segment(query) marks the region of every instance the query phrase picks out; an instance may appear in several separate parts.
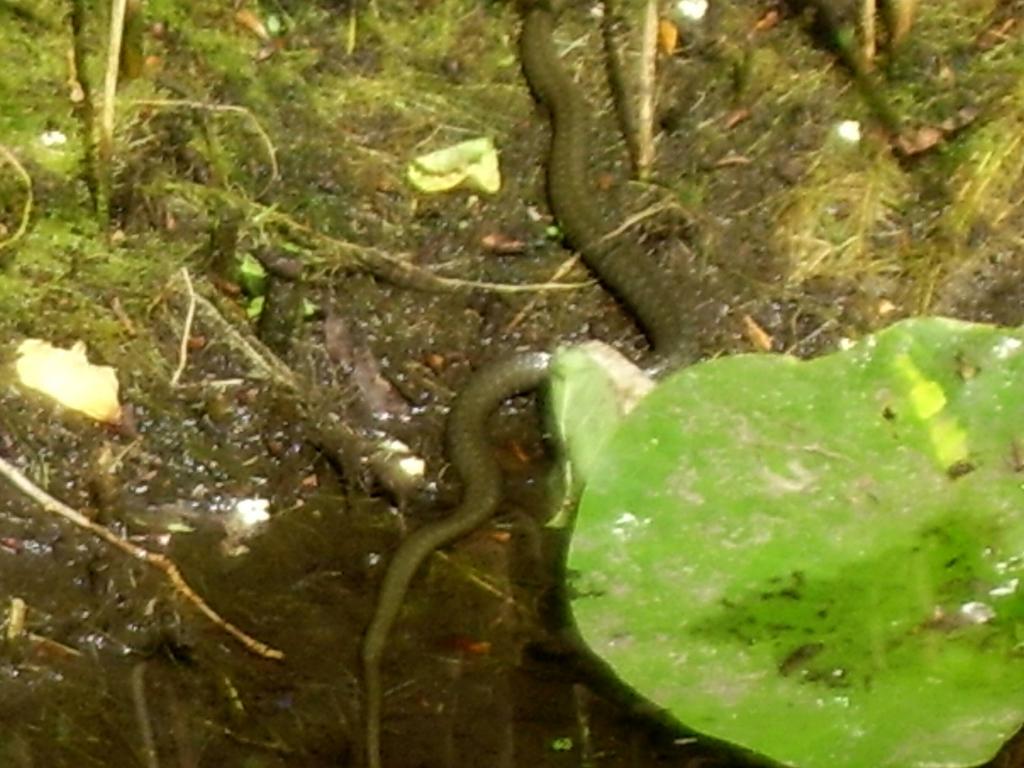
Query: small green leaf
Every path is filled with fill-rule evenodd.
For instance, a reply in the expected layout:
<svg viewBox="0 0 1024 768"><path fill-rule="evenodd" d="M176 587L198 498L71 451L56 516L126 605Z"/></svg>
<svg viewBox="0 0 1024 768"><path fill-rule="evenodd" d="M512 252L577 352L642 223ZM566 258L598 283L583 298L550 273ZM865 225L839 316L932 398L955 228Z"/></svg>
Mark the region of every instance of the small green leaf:
<svg viewBox="0 0 1024 768"><path fill-rule="evenodd" d="M572 750L574 746L573 740L569 737L560 737L552 740L550 746L551 750L557 752L567 752Z"/></svg>
<svg viewBox="0 0 1024 768"><path fill-rule="evenodd" d="M266 289L267 274L263 264L250 254L245 253L238 263L237 272L239 283L247 296L262 296Z"/></svg>
<svg viewBox="0 0 1024 768"><path fill-rule="evenodd" d="M248 301L245 308L247 317L252 320L258 319L262 313L265 303L265 298L263 295L259 295Z"/></svg>

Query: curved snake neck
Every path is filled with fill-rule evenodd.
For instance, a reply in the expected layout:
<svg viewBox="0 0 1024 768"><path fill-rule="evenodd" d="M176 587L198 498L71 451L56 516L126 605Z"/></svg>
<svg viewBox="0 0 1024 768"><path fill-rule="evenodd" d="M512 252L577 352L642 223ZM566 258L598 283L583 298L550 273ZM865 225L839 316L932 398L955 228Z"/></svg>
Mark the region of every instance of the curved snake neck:
<svg viewBox="0 0 1024 768"><path fill-rule="evenodd" d="M520 0L523 24L520 40L520 57L525 76L536 97L548 110L551 123L551 138L547 171L547 190L551 209L570 245L578 251L585 263L636 317L659 356L673 355L683 346L684 326L679 315L679 301L668 289L663 272L648 254L626 238L609 237L610 229L593 205L594 190L588 182L587 137L591 122L586 102L578 87L561 65L553 41L554 18L546 0Z"/></svg>
<svg viewBox="0 0 1024 768"><path fill-rule="evenodd" d="M608 236L609 229L590 204L593 195L587 183L587 152L588 110L582 94L560 64L552 38L554 19L545 0L519 0L523 21L520 42L521 64L532 91L550 113L551 137L547 170L547 190L551 209L569 243L578 251L586 264L637 318L659 357L673 357L682 348L683 328L677 313L678 303L666 287L663 275L652 259L639 248ZM380 590L376 611L366 632L362 649L365 695L366 754L368 768L381 768L380 735L382 700L381 657L412 578L430 553L478 527L494 513L502 494L502 475L489 447L485 428L488 415L506 398L539 387L547 377L549 356L543 353L526 353L505 358L478 371L455 401L447 425L446 448L452 464L464 483L462 502L444 519L421 527L404 540L393 557Z"/></svg>
<svg viewBox="0 0 1024 768"><path fill-rule="evenodd" d="M362 650L366 713L366 748L369 768L380 768L380 724L382 701L381 658L391 628L398 614L410 581L425 559L436 549L470 532L491 517L502 497L502 474L489 445L486 431L487 417L503 401L517 394L535 389L547 378L549 354L534 352L503 358L478 371L457 398L448 419L446 433L446 450L452 465L464 483L461 503L446 518L419 528L404 540L390 563L380 590L376 612L366 632Z"/></svg>

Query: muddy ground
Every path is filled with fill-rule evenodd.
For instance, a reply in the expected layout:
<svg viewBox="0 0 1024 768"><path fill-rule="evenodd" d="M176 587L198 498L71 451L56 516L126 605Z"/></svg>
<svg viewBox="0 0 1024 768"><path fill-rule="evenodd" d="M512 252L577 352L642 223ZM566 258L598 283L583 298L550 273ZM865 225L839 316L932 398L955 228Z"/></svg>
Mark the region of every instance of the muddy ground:
<svg viewBox="0 0 1024 768"><path fill-rule="evenodd" d="M388 557L407 530L445 513L459 494L438 447L447 406L475 366L510 351L601 337L642 361L646 343L629 317L561 246L546 207L542 180L548 125L523 83L516 57L517 16L510 4L477 0L222 3L152 0L130 20L110 151L98 142L109 20L100 3L1 0L0 144L6 150L0 182L0 331L6 363L24 338L87 342L93 361L116 367L129 416L119 428L97 424L19 386L5 366L0 455L53 495L134 543L171 556L190 583L224 617L286 655L280 662L260 659L196 612L154 568L61 521L0 480L0 599L28 605L24 630L6 639L0 658L0 764L15 766L318 766L359 764L361 745L358 649ZM676 289L701 356L770 350L810 356L904 316L931 313L1016 325L1022 321L1023 5L993 0L923 2L911 33L895 51L882 28L871 74L857 78L834 40L793 4L716 2L704 22L675 19L680 39L659 57L656 159L648 182L632 182L605 80L600 25L587 3L563 12L557 44L594 106L593 204L659 257ZM384 752L388 766L626 766L743 764L725 749L659 732L582 681L551 643L550 597L560 535L545 528L550 455L531 399L511 403L494 421L494 444L510 482L508 500L494 523L434 558L416 583L387 653ZM418 154L477 136L491 136L501 152L501 191L424 195L408 185L404 168ZM395 488L365 458L386 434L427 459L426 488ZM230 525L239 499L267 499L271 520L244 539ZM262 261L270 275L253 281L239 267L245 257ZM841 140L837 125L858 120L860 142ZM854 3L836 3L837 17L856 26ZM639 24L628 7L630 51ZM1008 750L996 764L1024 764Z"/></svg>

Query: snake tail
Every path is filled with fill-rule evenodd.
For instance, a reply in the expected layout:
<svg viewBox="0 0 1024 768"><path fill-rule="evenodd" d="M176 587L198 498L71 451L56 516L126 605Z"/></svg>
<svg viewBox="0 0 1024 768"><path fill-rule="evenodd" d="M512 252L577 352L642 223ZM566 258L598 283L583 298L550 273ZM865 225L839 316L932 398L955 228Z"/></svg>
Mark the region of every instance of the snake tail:
<svg viewBox="0 0 1024 768"><path fill-rule="evenodd" d="M392 559L381 586L376 611L366 632L362 649L365 701L367 768L381 768L380 745L383 695L381 661L390 631L397 618L410 582L428 556L436 549L470 532L492 516L502 497L502 475L489 443L486 428L488 417L505 399L538 388L547 378L550 354L533 352L519 354L496 361L476 372L465 389L456 398L447 422L446 437L447 456L464 484L461 503L445 518L417 529L402 542Z"/></svg>

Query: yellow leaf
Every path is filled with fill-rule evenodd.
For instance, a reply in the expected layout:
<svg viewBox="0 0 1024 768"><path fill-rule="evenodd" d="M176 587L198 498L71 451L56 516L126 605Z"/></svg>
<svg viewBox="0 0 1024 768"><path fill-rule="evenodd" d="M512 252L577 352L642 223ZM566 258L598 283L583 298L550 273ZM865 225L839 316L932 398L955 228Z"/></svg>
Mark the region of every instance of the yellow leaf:
<svg viewBox="0 0 1024 768"><path fill-rule="evenodd" d="M500 189L500 174L497 152L491 139L485 137L467 141L418 157L410 163L407 171L410 182L420 191L431 193L446 191L464 183L485 193L493 194Z"/></svg>
<svg viewBox="0 0 1024 768"><path fill-rule="evenodd" d="M19 346L16 372L21 383L52 398L66 407L80 412L98 421L114 424L121 423L121 408L118 398L119 385L114 367L94 365L88 362L84 342L78 341L69 349L57 348L45 341L37 339L27 339Z"/></svg>

